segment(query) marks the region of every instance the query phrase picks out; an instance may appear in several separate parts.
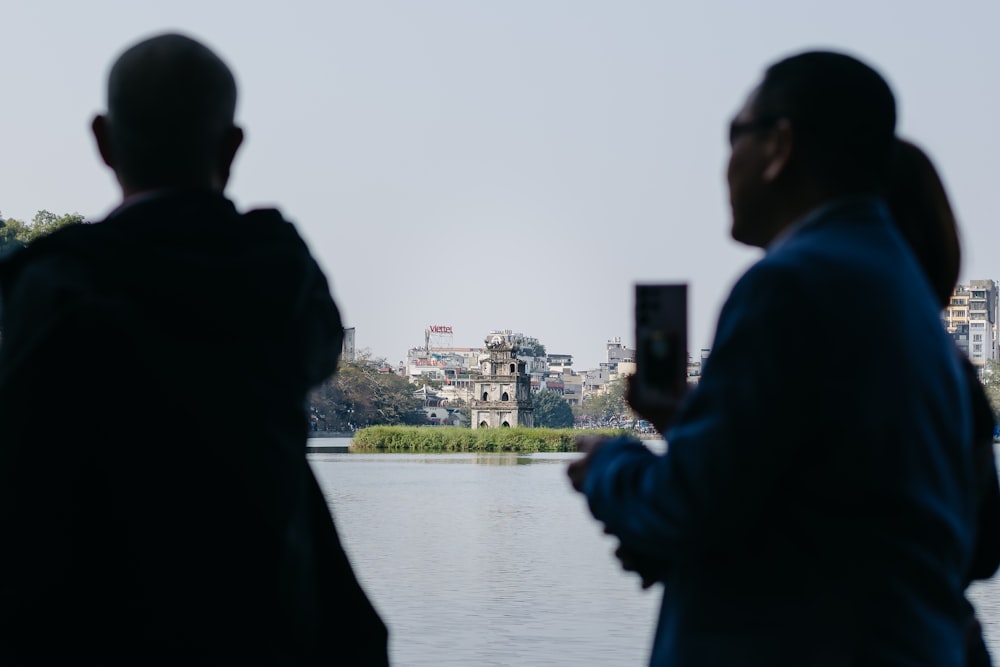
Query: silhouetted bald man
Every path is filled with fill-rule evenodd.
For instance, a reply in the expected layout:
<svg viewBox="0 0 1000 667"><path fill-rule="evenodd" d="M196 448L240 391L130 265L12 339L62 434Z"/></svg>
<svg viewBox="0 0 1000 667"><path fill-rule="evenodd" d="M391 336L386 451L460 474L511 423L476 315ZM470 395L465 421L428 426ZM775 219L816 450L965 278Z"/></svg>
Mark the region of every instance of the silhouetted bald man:
<svg viewBox="0 0 1000 667"><path fill-rule="evenodd" d="M223 193L243 133L233 122L237 88L228 67L206 47L184 36L163 34L127 49L110 71L107 113L92 122L98 148L122 187L124 202L101 223L63 229L17 253L0 267L0 284L6 306L0 372L0 664L88 664L386 665L386 630L356 580L305 455L307 390L334 372L344 331L325 278L294 228L275 209L239 213Z"/></svg>

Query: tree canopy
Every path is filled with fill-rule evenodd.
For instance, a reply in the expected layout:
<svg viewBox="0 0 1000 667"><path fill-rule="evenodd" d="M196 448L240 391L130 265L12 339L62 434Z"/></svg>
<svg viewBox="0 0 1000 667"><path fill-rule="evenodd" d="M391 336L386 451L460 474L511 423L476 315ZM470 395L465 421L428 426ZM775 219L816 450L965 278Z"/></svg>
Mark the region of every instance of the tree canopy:
<svg viewBox="0 0 1000 667"><path fill-rule="evenodd" d="M342 361L336 374L311 393L309 400L309 413L315 427L319 430L348 431L368 425L413 425L426 423L426 417L421 408L421 400L413 395L415 387L405 378L366 358L361 358L355 361Z"/></svg>
<svg viewBox="0 0 1000 667"><path fill-rule="evenodd" d="M530 357L546 357L546 349L544 345L540 343L538 339L534 337L520 336L517 341L519 354Z"/></svg>
<svg viewBox="0 0 1000 667"><path fill-rule="evenodd" d="M620 378L608 383L604 391L588 396L583 403L582 410L590 419L601 420L624 414L632 414L625 400L625 381Z"/></svg>
<svg viewBox="0 0 1000 667"><path fill-rule="evenodd" d="M7 253L18 247L29 244L35 240L69 224L77 224L83 221L83 216L77 213L57 215L45 210L39 210L30 222L25 222L12 218L4 219L0 216L0 255Z"/></svg>
<svg viewBox="0 0 1000 667"><path fill-rule="evenodd" d="M572 428L574 423L574 415L571 407L565 399L556 392L549 390L542 390L533 394L532 398L533 404L534 426L544 428Z"/></svg>
<svg viewBox="0 0 1000 667"><path fill-rule="evenodd" d="M981 381L986 394L990 402L995 416L1000 416L1000 363L993 360L988 360L984 369L981 375Z"/></svg>

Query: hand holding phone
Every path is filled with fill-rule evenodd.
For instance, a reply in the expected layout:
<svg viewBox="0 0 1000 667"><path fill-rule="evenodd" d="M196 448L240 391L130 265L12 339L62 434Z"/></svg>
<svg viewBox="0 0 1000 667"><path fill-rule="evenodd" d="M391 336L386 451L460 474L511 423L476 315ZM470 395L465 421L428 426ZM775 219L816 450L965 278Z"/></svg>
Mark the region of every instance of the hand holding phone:
<svg viewBox="0 0 1000 667"><path fill-rule="evenodd" d="M634 410L652 423L660 433L664 432L687 388L687 284L636 284L635 292L636 374L629 380L627 399Z"/></svg>

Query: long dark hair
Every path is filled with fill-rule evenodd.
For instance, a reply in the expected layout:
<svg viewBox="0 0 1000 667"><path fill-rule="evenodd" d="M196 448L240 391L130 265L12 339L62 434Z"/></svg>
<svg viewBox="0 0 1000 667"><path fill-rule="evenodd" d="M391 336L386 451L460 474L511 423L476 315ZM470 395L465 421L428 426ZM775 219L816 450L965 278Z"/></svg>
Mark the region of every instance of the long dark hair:
<svg viewBox="0 0 1000 667"><path fill-rule="evenodd" d="M888 193L888 202L895 223L914 253L928 278L942 308L947 306L959 277L961 254L956 219L940 176L926 153L913 143L897 138L893 152Z"/></svg>

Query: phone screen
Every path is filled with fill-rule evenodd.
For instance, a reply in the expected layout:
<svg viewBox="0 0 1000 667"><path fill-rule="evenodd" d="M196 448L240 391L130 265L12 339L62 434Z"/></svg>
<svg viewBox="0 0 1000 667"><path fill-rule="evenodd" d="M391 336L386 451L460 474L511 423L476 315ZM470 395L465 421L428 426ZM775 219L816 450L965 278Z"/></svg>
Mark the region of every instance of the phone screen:
<svg viewBox="0 0 1000 667"><path fill-rule="evenodd" d="M678 367L680 362L678 355L678 334L656 329L650 330L641 344L644 348L640 356L644 362L645 370L645 376L649 385L663 392L671 392L675 388Z"/></svg>
<svg viewBox="0 0 1000 667"><path fill-rule="evenodd" d="M642 392L646 401L654 403L670 403L680 399L686 388L687 364L687 286L683 284L664 284L650 285L636 284L635 289L636 363L637 385L636 390Z"/></svg>

